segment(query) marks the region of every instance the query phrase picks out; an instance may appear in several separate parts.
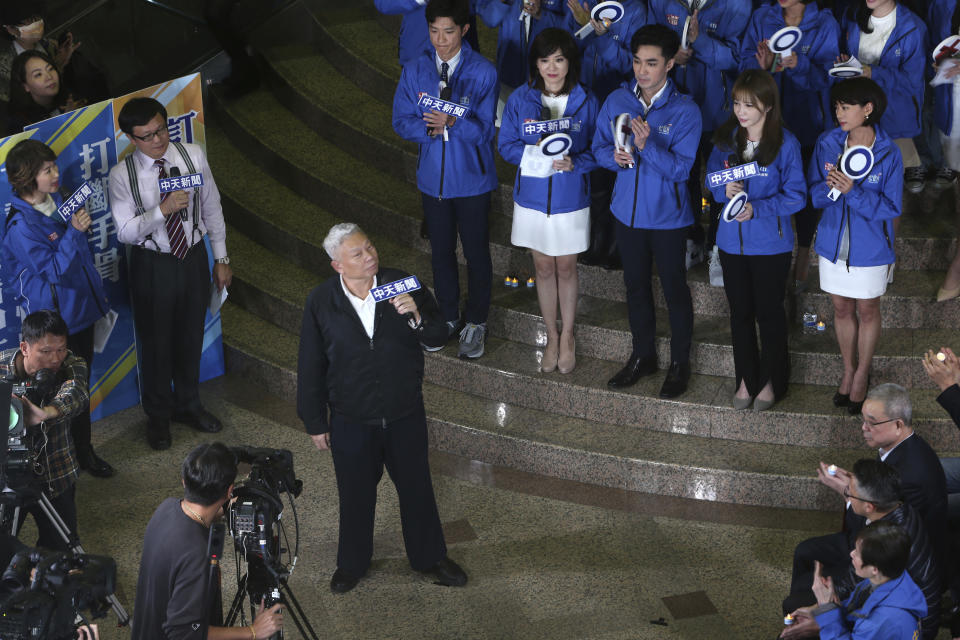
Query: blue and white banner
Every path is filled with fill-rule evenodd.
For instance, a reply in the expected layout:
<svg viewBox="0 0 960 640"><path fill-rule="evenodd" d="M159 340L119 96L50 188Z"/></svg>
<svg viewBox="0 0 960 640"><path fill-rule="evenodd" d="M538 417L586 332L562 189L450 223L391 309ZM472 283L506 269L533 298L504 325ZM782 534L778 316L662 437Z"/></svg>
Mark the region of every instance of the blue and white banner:
<svg viewBox="0 0 960 640"><path fill-rule="evenodd" d="M376 302L384 301L402 294L407 293L421 289L421 285L419 281L416 277L411 275L403 279L382 285L371 289L371 294Z"/></svg>
<svg viewBox="0 0 960 640"><path fill-rule="evenodd" d="M536 136L547 133L566 132L571 130L571 118L561 118L559 119L540 121L526 121L522 125L522 136Z"/></svg>
<svg viewBox="0 0 960 640"><path fill-rule="evenodd" d="M451 115L457 118L463 118L469 110L468 107L452 102L430 96L429 94L421 94L417 105L426 111L436 111Z"/></svg>
<svg viewBox="0 0 960 640"><path fill-rule="evenodd" d="M64 221L69 221L77 210L83 207L84 203L90 198L93 193L91 185L85 182L67 199L58 208L58 212Z"/></svg>
<svg viewBox="0 0 960 640"><path fill-rule="evenodd" d="M746 179L755 176L759 174L759 167L756 161L728 168L727 168L707 174L706 178L710 187L716 187Z"/></svg>
<svg viewBox="0 0 960 640"><path fill-rule="evenodd" d="M202 173L197 173L165 178L158 180L158 184L160 193L167 193L180 190L202 187L204 183Z"/></svg>

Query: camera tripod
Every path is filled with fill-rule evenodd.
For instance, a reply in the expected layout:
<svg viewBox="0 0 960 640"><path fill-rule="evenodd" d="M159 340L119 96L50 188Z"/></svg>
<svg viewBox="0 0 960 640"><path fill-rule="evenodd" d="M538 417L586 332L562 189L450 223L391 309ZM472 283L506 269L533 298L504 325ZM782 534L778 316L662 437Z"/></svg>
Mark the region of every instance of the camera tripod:
<svg viewBox="0 0 960 640"><path fill-rule="evenodd" d="M253 555L248 559L247 572L239 579L236 595L232 603L225 622L225 626L232 626L241 610L245 592L249 594L251 607L254 612L261 599L265 602L265 609L279 603L285 605L287 617L292 620L303 638L310 640L318 640L318 636L312 627L287 582L287 571L277 571L266 563L260 555ZM271 637L275 639L283 638L285 632L281 630Z"/></svg>
<svg viewBox="0 0 960 640"><path fill-rule="evenodd" d="M36 503L53 526L58 534L73 552L80 554L85 553L77 536L69 528L43 491L32 487L25 490L15 491L8 486L0 492L0 523L5 522L8 516L7 511L9 506L13 508L13 512L10 518L10 532L13 537L17 535L21 522L21 512L24 508ZM129 615L113 593L105 597L118 619L118 626L128 626L130 619Z"/></svg>

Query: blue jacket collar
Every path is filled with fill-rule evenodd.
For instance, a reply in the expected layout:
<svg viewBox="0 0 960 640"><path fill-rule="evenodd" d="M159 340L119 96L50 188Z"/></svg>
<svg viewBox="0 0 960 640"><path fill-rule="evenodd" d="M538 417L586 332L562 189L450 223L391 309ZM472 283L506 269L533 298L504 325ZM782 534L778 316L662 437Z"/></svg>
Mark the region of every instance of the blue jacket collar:
<svg viewBox="0 0 960 640"><path fill-rule="evenodd" d="M50 218L34 208L31 204L14 194L11 197L11 207L21 214L23 222L32 226L44 228L63 228L66 224L55 212ZM62 203L62 198L59 193L52 194L55 204L59 207Z"/></svg>
<svg viewBox="0 0 960 640"><path fill-rule="evenodd" d="M578 82L570 92L565 112L570 114L575 113L586 100L587 96L586 90ZM528 85L526 94L523 99L531 104L535 104L539 107L542 104L541 99L541 92L537 89Z"/></svg>

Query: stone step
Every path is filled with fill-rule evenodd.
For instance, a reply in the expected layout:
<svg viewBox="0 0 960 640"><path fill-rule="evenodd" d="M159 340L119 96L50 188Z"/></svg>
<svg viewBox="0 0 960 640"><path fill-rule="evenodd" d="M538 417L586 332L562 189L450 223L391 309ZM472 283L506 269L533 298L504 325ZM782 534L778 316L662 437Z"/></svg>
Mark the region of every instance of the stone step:
<svg viewBox="0 0 960 640"><path fill-rule="evenodd" d="M319 279L332 274L322 243L326 230L341 220L312 202L307 201L247 161L216 126L208 128L208 144L220 177L218 182L230 224L276 255L281 255ZM885 329L873 362L875 379L898 379L904 386L934 388L920 365L919 356L927 349L949 344L955 335L949 330ZM622 363L629 356L631 345L625 303L583 295L578 306L578 352L587 356ZM534 289L521 288L515 291L496 285L489 323L491 334L531 346L542 345L545 336ZM797 330L791 337L791 382L813 384L839 381L843 369L832 330L808 337ZM695 371L710 375L733 376L733 367L728 320L724 317L696 316L692 362ZM388 235L372 234L383 264L401 265L432 284L430 258L419 248L396 242ZM658 310L658 345L661 367L669 364L668 318L664 309ZM257 257L268 265L275 256L264 252ZM273 283L266 276L260 286L267 288Z"/></svg>
<svg viewBox="0 0 960 640"><path fill-rule="evenodd" d="M860 448L808 447L785 447L759 443L724 442L689 434L625 428L621 425L571 418L445 388L427 382L423 386L431 448L479 461L590 484L655 494L748 505L779 506L786 504L802 509L836 510L839 498L817 483L813 471L821 459L849 468L854 460L870 454ZM289 401L295 401L298 336L282 330L228 301L223 310L223 331L227 363L231 370Z"/></svg>

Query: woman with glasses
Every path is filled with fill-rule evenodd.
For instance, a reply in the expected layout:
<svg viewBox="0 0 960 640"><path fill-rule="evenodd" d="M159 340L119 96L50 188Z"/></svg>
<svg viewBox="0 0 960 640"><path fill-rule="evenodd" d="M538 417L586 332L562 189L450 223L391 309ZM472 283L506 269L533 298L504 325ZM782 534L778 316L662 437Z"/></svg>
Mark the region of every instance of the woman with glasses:
<svg viewBox="0 0 960 640"><path fill-rule="evenodd" d="M877 82L859 76L833 85L831 96L838 127L820 136L807 172L810 196L814 206L824 210L817 230L815 249L819 257L820 288L832 296L835 330L843 362L843 377L832 401L836 407L846 407L851 415L859 415L867 392L871 362L881 331L880 298L885 292L895 259L895 228L892 222L902 214L903 164L899 148L879 123L886 109L887 98ZM865 146L871 149L874 160L869 174L855 181L838 169L844 150L854 146Z"/></svg>
<svg viewBox="0 0 960 640"><path fill-rule="evenodd" d="M573 35L561 29L552 28L542 31L530 45L529 61L531 81L514 92L506 103L498 141L499 153L510 163L520 165L515 181L512 244L531 249L535 266L538 301L546 327L547 341L541 360L541 371L568 373L575 367L574 319L578 294L577 255L588 248L590 228L590 171L596 167L590 145L594 131L598 108L597 100L578 80L580 76L580 54ZM547 177L524 174L523 158L538 151L542 134L528 132L525 124L544 120L570 125L563 130L573 139L570 149L552 162L553 173ZM558 329L557 316L558 302L563 327Z"/></svg>
<svg viewBox="0 0 960 640"><path fill-rule="evenodd" d="M13 147L6 158L6 173L13 193L0 257L2 261L5 296L19 305L25 314L44 309L57 310L69 328L67 347L91 366L94 352L94 323L108 313L109 306L99 273L95 267L87 236L91 223L90 215L82 207L66 220L57 210L63 201L56 155L47 145L35 140L23 140ZM90 420L88 411L71 420L71 428L80 466L94 475L108 478L114 470L95 454L90 443Z"/></svg>

